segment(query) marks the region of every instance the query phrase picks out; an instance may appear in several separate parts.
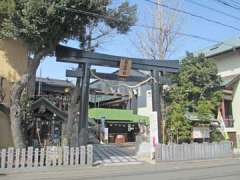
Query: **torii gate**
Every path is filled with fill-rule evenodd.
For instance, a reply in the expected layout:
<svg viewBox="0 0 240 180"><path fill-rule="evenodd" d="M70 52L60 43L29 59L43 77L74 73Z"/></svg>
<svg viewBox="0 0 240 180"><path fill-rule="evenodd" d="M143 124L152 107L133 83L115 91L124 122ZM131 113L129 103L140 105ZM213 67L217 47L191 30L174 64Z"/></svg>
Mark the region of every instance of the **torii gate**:
<svg viewBox="0 0 240 180"><path fill-rule="evenodd" d="M90 75L90 69L92 65L103 66L110 67L119 68L120 64L122 60L128 60L132 62L131 68L137 70L150 71L154 80L152 83L152 110L157 112L158 118L158 122L159 142L161 139L160 126L162 119L160 101L160 84L161 78L159 74L165 72L174 73L178 72L179 68L179 60L155 60L135 58L131 58L104 54L92 52L88 52L81 50L60 45L56 49L56 60L59 62L63 62L79 64L82 68L79 68L75 71L67 70L66 75L69 77L75 77L81 79L81 88L79 125L79 141L79 145L86 144L86 133L88 118L89 91ZM139 77L132 77L120 78L116 75L101 73L97 73L97 76L108 79L112 80L131 81L140 81Z"/></svg>

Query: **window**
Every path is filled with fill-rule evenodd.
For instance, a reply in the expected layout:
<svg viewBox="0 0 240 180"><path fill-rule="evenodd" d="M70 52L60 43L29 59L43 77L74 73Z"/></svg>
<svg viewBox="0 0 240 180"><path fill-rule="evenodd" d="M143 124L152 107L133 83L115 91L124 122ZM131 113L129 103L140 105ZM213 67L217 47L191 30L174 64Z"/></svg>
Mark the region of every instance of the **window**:
<svg viewBox="0 0 240 180"><path fill-rule="evenodd" d="M233 127L234 127L234 122L232 114L232 100L226 100L225 98L224 103L224 108L223 115L225 126L230 128Z"/></svg>
<svg viewBox="0 0 240 180"><path fill-rule="evenodd" d="M225 114L225 118L232 118L232 101L230 100L224 100Z"/></svg>
<svg viewBox="0 0 240 180"><path fill-rule="evenodd" d="M4 99L3 90L3 77L0 77L0 103L2 103Z"/></svg>

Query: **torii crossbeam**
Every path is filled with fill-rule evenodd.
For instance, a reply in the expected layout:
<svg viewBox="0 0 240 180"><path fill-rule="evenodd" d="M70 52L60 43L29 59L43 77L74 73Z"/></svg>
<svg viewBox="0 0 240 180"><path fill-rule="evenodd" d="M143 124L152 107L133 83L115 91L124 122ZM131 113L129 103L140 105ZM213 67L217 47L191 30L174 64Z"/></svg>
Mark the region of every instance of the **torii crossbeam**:
<svg viewBox="0 0 240 180"><path fill-rule="evenodd" d="M80 110L79 129L79 139L82 134L81 130L87 128L88 112L89 83L90 79L90 69L91 65L104 66L110 67L119 68L121 60L130 60L132 63L131 69L149 71L150 71L155 80L152 83L152 105L153 111L158 111L159 137L159 141L161 138L161 133L160 124L162 119L160 101L160 81L159 83L160 77L160 72L174 73L178 72L180 66L178 60L152 60L148 59L132 58L120 56L115 56L111 55L92 52L88 52L77 49L59 45L56 49L56 58L58 62L74 63L81 65L81 69L75 71L69 71L66 73L70 76L80 78L82 83L81 88ZM102 76L108 77L110 76L106 74L102 74ZM79 142L79 144L85 144L80 142ZM83 139L79 141L84 141Z"/></svg>

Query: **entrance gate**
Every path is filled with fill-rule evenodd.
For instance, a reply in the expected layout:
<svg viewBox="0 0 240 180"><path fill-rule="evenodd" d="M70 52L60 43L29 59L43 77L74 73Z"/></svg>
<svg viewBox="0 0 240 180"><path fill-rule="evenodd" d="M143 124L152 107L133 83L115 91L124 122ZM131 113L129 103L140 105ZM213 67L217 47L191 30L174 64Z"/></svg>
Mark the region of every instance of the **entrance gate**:
<svg viewBox="0 0 240 180"><path fill-rule="evenodd" d="M161 61L145 59L133 58L124 57L84 51L77 49L59 45L56 49L56 58L58 62L74 63L79 65L79 67L76 71L67 70L66 75L69 77L75 77L81 79L81 86L80 107L79 114L80 112L79 121L79 136L79 145L87 144L86 143L88 115L89 93L90 73L90 69L92 65L118 68L123 60L131 62L131 68L137 70L150 71L153 78L152 83L152 110L157 112L158 120L158 125L159 141L161 141L161 132L160 125L162 122L161 108L160 104L161 88L160 83L163 73L174 73L178 72L179 68L179 61L175 60L163 60ZM97 76L102 78L111 80L132 81L140 81L139 77L122 77L120 78L116 75L101 73L97 73Z"/></svg>

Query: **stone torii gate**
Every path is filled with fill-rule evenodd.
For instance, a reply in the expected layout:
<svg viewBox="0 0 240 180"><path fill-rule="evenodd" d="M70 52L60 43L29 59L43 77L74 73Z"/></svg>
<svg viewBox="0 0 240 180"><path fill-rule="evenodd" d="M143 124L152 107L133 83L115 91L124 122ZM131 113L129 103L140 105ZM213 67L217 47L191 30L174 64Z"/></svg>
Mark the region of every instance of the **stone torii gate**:
<svg viewBox="0 0 240 180"><path fill-rule="evenodd" d="M126 60L131 61L131 69L147 71L150 71L152 76L154 79L152 82L152 110L157 112L158 120L158 125L159 141L161 140L160 125L162 121L161 109L160 102L160 83L161 79L160 74L163 74L163 72L174 73L178 72L179 68L179 60L154 60L116 56L98 53L92 52L88 52L77 49L59 45L56 49L56 59L58 62L75 63L81 66L75 71L67 70L66 76L80 78L81 82L80 111L78 133L79 145L86 144L88 115L89 94L90 72L91 65L119 68L120 64L122 60ZM123 81L140 81L141 78L132 76L124 78L115 75L103 73L97 73L97 76L105 79Z"/></svg>

